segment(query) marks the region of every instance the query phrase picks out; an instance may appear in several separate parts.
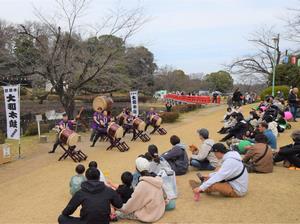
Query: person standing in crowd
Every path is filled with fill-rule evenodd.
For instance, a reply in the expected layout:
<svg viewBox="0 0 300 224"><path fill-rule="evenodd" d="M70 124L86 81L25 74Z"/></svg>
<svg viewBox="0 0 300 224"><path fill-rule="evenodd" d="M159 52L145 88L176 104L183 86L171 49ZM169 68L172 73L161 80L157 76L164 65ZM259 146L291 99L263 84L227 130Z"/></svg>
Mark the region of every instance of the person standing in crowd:
<svg viewBox="0 0 300 224"><path fill-rule="evenodd" d="M75 120L69 120L68 116L65 112L63 115L63 118L56 126L60 131L64 129L74 130ZM55 153L57 147L62 143L60 139L59 138L59 132L56 137L56 141L53 146L52 150L47 153Z"/></svg>
<svg viewBox="0 0 300 224"><path fill-rule="evenodd" d="M199 148L193 145L190 146L191 152L192 150L192 155L190 161L190 165L200 170L215 170L215 168L219 166L219 161L211 151L212 146L214 145L214 141L211 139L209 139L209 132L207 129L203 128L198 130L197 129L201 143L202 143Z"/></svg>
<svg viewBox="0 0 300 224"><path fill-rule="evenodd" d="M58 224L109 224L110 214L111 210L110 205L112 205L117 208L121 208L123 204L121 199L117 192L110 188L106 187L104 183L99 181L100 177L100 172L95 168L89 168L86 172L87 181L83 182L80 191L76 192L66 207L62 212L58 219ZM73 217L71 216L76 210L81 205L80 217Z"/></svg>
<svg viewBox="0 0 300 224"><path fill-rule="evenodd" d="M300 130L295 130L291 135L291 137L294 142L295 143L284 146L280 148L278 153L274 155L274 162L277 163L283 161L284 161L284 166L289 167L293 167L300 168Z"/></svg>
<svg viewBox="0 0 300 224"><path fill-rule="evenodd" d="M204 192L208 193L217 192L224 196L231 197L241 197L247 194L248 188L248 173L242 161L242 159L239 153L235 151L230 151L221 143L217 143L212 146L212 151L218 159L222 160L222 165L218 171L202 177L204 181L200 186L193 189L194 193L199 193Z"/></svg>
<svg viewBox="0 0 300 224"><path fill-rule="evenodd" d="M141 173L141 178L140 176L139 182L130 198L117 213L118 218L125 219L138 220L142 222L150 222L150 223L158 221L164 215L165 209L165 201L163 193L163 183L162 178L158 177L159 176L154 177L149 172L150 163L147 159L140 157L136 159L136 167L137 171Z"/></svg>
<svg viewBox="0 0 300 224"><path fill-rule="evenodd" d="M168 102L165 104L166 110L167 112L171 112L172 108L172 104Z"/></svg>
<svg viewBox="0 0 300 224"><path fill-rule="evenodd" d="M235 106L241 106L241 100L242 94L239 89L238 87L234 92L233 95L232 99L234 107Z"/></svg>
<svg viewBox="0 0 300 224"><path fill-rule="evenodd" d="M267 138L264 134L259 134L255 136L255 144L250 146L246 146L245 148L247 151L243 159L243 161L245 164L249 173L253 172L264 173L269 173L273 172L273 154L267 143L268 139Z"/></svg>
<svg viewBox="0 0 300 224"><path fill-rule="evenodd" d="M177 175L183 175L187 173L189 164L188 156L186 151L186 147L185 145L180 143L180 139L178 136L174 135L170 137L170 142L172 145L172 149L162 154L162 156L170 165L173 171L174 170L176 174Z"/></svg>
<svg viewBox="0 0 300 224"><path fill-rule="evenodd" d="M296 122L297 114L298 100L299 102L298 98L297 93L298 95L298 88L292 88L292 89L289 94L288 98L288 102L290 110L291 114L292 112L293 117L293 121Z"/></svg>

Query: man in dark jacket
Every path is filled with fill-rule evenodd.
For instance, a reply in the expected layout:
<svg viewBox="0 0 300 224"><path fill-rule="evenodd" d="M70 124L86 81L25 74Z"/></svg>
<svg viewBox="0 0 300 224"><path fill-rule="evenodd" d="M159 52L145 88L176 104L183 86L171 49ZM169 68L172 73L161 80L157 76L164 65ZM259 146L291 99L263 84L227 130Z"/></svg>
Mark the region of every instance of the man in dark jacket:
<svg viewBox="0 0 300 224"><path fill-rule="evenodd" d="M72 198L65 209L63 211L58 220L59 224L109 224L110 204L117 208L121 208L123 204L121 198L115 191L110 188L106 187L104 183L99 181L100 176L100 172L95 168L89 168L86 172L87 181L82 183L81 188ZM76 211L76 210L81 204L80 218L70 216Z"/></svg>
<svg viewBox="0 0 300 224"><path fill-rule="evenodd" d="M291 112L293 116L293 120L296 121L297 109L298 101L297 96L298 92L298 88L293 88L289 94L288 99L288 103L290 108L290 112Z"/></svg>
<svg viewBox="0 0 300 224"><path fill-rule="evenodd" d="M222 142L226 141L234 137L238 139L242 139L243 136L247 131L248 126L247 123L244 119L243 115L240 113L238 113L237 116L236 121L237 119L237 124L229 130L229 134L225 136L225 137L220 140Z"/></svg>
<svg viewBox="0 0 300 224"><path fill-rule="evenodd" d="M294 142L294 144L291 144L281 147L279 151L274 157L274 161L275 163L279 162L284 161L285 166L290 167L288 166L293 166L299 168L300 168L300 130L294 130L291 136Z"/></svg>
<svg viewBox="0 0 300 224"><path fill-rule="evenodd" d="M189 165L189 161L188 156L186 152L186 148L185 145L181 144L180 143L180 139L178 136L174 135L172 137L171 135L170 141L173 147L168 151L163 154L162 155L163 158L170 164L171 168L175 171L176 175L183 175L187 173Z"/></svg>

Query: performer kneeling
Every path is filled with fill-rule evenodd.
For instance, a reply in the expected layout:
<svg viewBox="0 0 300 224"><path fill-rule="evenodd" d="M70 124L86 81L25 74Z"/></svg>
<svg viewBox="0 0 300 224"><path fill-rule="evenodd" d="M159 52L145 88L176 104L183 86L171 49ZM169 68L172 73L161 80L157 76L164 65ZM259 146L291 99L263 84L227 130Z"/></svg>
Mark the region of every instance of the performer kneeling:
<svg viewBox="0 0 300 224"><path fill-rule="evenodd" d="M110 116L108 116L108 112L105 110L104 110L101 117L99 121L99 125L97 126L96 133L95 137L94 137L92 145L89 147L94 147L95 145L95 144L99 138L100 137L106 135L107 135L107 131L108 125L109 124L111 120Z"/></svg>
<svg viewBox="0 0 300 224"><path fill-rule="evenodd" d="M74 125L76 123L75 120L69 120L68 116L65 112L63 115L63 118L56 126L60 131L64 129L67 129L74 130L73 124ZM54 153L57 147L62 143L60 139L59 138L59 133L58 131L56 141L53 146L53 149L47 153Z"/></svg>

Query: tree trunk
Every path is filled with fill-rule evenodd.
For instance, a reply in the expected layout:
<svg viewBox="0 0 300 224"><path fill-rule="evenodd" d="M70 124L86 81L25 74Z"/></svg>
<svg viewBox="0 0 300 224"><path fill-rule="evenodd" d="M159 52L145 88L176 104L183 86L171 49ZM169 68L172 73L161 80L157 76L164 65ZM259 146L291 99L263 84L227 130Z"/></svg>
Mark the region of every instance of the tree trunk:
<svg viewBox="0 0 300 224"><path fill-rule="evenodd" d="M71 95L64 95L61 100L61 102L69 118L69 119L73 119L74 118L75 102L74 97L73 95L69 96Z"/></svg>

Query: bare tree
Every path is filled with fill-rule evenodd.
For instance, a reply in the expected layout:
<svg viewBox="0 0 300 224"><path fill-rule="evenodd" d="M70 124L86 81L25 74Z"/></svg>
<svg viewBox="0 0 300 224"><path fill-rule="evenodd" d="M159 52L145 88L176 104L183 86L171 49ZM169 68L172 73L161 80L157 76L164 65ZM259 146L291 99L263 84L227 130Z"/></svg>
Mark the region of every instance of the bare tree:
<svg viewBox="0 0 300 224"><path fill-rule="evenodd" d="M61 14L59 18L62 25L56 23L52 20L45 17L40 11L35 12L40 20L40 24L32 24L20 25L20 35L33 41L34 45L34 51L37 57L30 65L25 66L21 63L18 64L22 74L26 75L37 74L50 81L55 91L59 96L61 102L69 116L73 116L73 112L75 108L75 103L74 99L75 95L85 88L87 84L100 79L105 76L107 69L113 65L119 51L123 49L127 39L137 32L145 22L141 9L139 8L132 10L118 10L104 20L102 25L93 28L94 35L89 38L84 38L84 33L80 32L79 20L88 6L88 0L55 0L58 6ZM120 45L116 46L111 46L115 36L119 36L122 41ZM100 36L100 33L105 31L106 35ZM65 29L63 23L67 24ZM112 91L107 89L104 91Z"/></svg>
<svg viewBox="0 0 300 224"><path fill-rule="evenodd" d="M259 80L259 81L264 80L264 81L268 80L272 73L273 68L279 64L281 56L281 53L279 45L279 39L274 46L273 38L278 36L273 31L271 27L270 29L262 28L253 34L249 40L257 48L257 53L251 55L247 55L242 57L235 60L229 65L226 66L231 73L234 74L242 75L243 78L255 78ZM274 61L274 51L276 51L276 56Z"/></svg>

